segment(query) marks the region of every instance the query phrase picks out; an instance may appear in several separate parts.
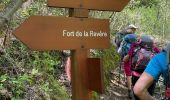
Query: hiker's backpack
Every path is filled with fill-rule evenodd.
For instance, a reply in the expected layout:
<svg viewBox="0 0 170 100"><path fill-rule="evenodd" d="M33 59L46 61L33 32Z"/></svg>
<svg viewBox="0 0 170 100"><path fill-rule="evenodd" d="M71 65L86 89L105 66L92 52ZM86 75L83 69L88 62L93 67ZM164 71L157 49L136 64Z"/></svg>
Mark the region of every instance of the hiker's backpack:
<svg viewBox="0 0 170 100"><path fill-rule="evenodd" d="M125 37L126 34L127 36L127 32L124 31L116 33L115 38L115 42L117 46L117 48L119 48L121 43L122 42L124 37Z"/></svg>
<svg viewBox="0 0 170 100"><path fill-rule="evenodd" d="M127 34L123 39L123 40L120 47L121 49L121 53L122 57L126 56L127 55L132 43L136 42L137 38L137 35L135 34Z"/></svg>
<svg viewBox="0 0 170 100"><path fill-rule="evenodd" d="M168 78L167 76L166 86L165 97L168 99L170 99L170 44L168 44L166 48L167 60L168 73L167 74Z"/></svg>
<svg viewBox="0 0 170 100"><path fill-rule="evenodd" d="M131 59L132 63L131 61L132 66L132 70L136 71L140 73L142 73L145 69L147 65L151 59L156 53L154 50L153 44L153 40L148 36L142 36L140 40L140 43L134 48L133 53Z"/></svg>

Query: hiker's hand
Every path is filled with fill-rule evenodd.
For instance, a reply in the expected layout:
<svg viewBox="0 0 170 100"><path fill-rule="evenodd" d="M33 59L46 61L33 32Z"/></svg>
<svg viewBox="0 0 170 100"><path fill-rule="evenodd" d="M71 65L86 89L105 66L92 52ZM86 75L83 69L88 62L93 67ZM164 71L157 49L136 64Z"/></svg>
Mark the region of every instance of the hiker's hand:
<svg viewBox="0 0 170 100"><path fill-rule="evenodd" d="M127 62L129 59L129 55L127 55L123 58L123 62Z"/></svg>

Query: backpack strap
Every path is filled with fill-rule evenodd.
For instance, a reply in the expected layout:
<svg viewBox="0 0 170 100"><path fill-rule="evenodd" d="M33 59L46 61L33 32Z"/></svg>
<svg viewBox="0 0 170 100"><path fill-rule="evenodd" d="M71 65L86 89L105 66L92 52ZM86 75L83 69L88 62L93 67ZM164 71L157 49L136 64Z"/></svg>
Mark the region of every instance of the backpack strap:
<svg viewBox="0 0 170 100"><path fill-rule="evenodd" d="M170 71L170 44L168 44L167 51L167 60L168 68Z"/></svg>
<svg viewBox="0 0 170 100"><path fill-rule="evenodd" d="M170 44L168 44L165 51L167 55L167 58L166 56L168 70L167 75L166 85L165 98L169 100L170 98Z"/></svg>
<svg viewBox="0 0 170 100"><path fill-rule="evenodd" d="M166 49L167 59L166 57L167 61L168 71L167 75L168 73L167 85L166 83L167 87L169 87L168 84L170 84L170 44L168 44Z"/></svg>

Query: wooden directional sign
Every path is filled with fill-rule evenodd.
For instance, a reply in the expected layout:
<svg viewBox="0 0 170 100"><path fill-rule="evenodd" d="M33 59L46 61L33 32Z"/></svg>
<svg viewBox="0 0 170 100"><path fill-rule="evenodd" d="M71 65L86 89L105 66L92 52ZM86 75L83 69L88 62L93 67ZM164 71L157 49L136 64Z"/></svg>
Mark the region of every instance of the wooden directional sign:
<svg viewBox="0 0 170 100"><path fill-rule="evenodd" d="M127 4L130 0L48 0L48 6L59 7L74 8L82 8L86 9L101 10L116 11L118 12L122 10L123 10L123 9Z"/></svg>
<svg viewBox="0 0 170 100"><path fill-rule="evenodd" d="M88 58L87 60L88 54L88 49L106 48L110 48L110 37L109 24L109 20L103 19L96 19L88 18L89 11L88 9L100 10L121 11L130 0L48 0L48 5L55 7L61 7L74 8L69 11L69 16L73 17L67 17L45 16L31 16L15 30L14 35L20 40L27 45L30 49L38 51L57 50L62 50L67 49L71 50L72 55L71 59L72 68L71 66L72 96L72 100L92 100L92 94L91 90L98 91L96 92L103 93L104 91L103 75L102 64L101 59L95 58L97 59ZM78 18L72 18L74 17L80 17Z"/></svg>
<svg viewBox="0 0 170 100"><path fill-rule="evenodd" d="M65 17L47 16L31 16L31 17L27 19L24 23L21 24L19 28L18 27L14 33L14 35L29 47L30 49L40 51L54 50L58 50L71 49L69 50L84 48L108 48L110 47L110 43L109 20L102 19L78 18Z"/></svg>

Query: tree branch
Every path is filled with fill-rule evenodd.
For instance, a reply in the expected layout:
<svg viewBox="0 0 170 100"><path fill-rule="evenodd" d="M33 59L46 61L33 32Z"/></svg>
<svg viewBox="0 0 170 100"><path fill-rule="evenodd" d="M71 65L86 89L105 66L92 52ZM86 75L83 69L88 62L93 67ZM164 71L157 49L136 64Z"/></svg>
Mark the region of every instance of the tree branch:
<svg viewBox="0 0 170 100"><path fill-rule="evenodd" d="M0 27L3 27L8 20L9 22L9 20L12 16L22 5L26 0L11 0L10 2L5 9L1 12L0 13Z"/></svg>

